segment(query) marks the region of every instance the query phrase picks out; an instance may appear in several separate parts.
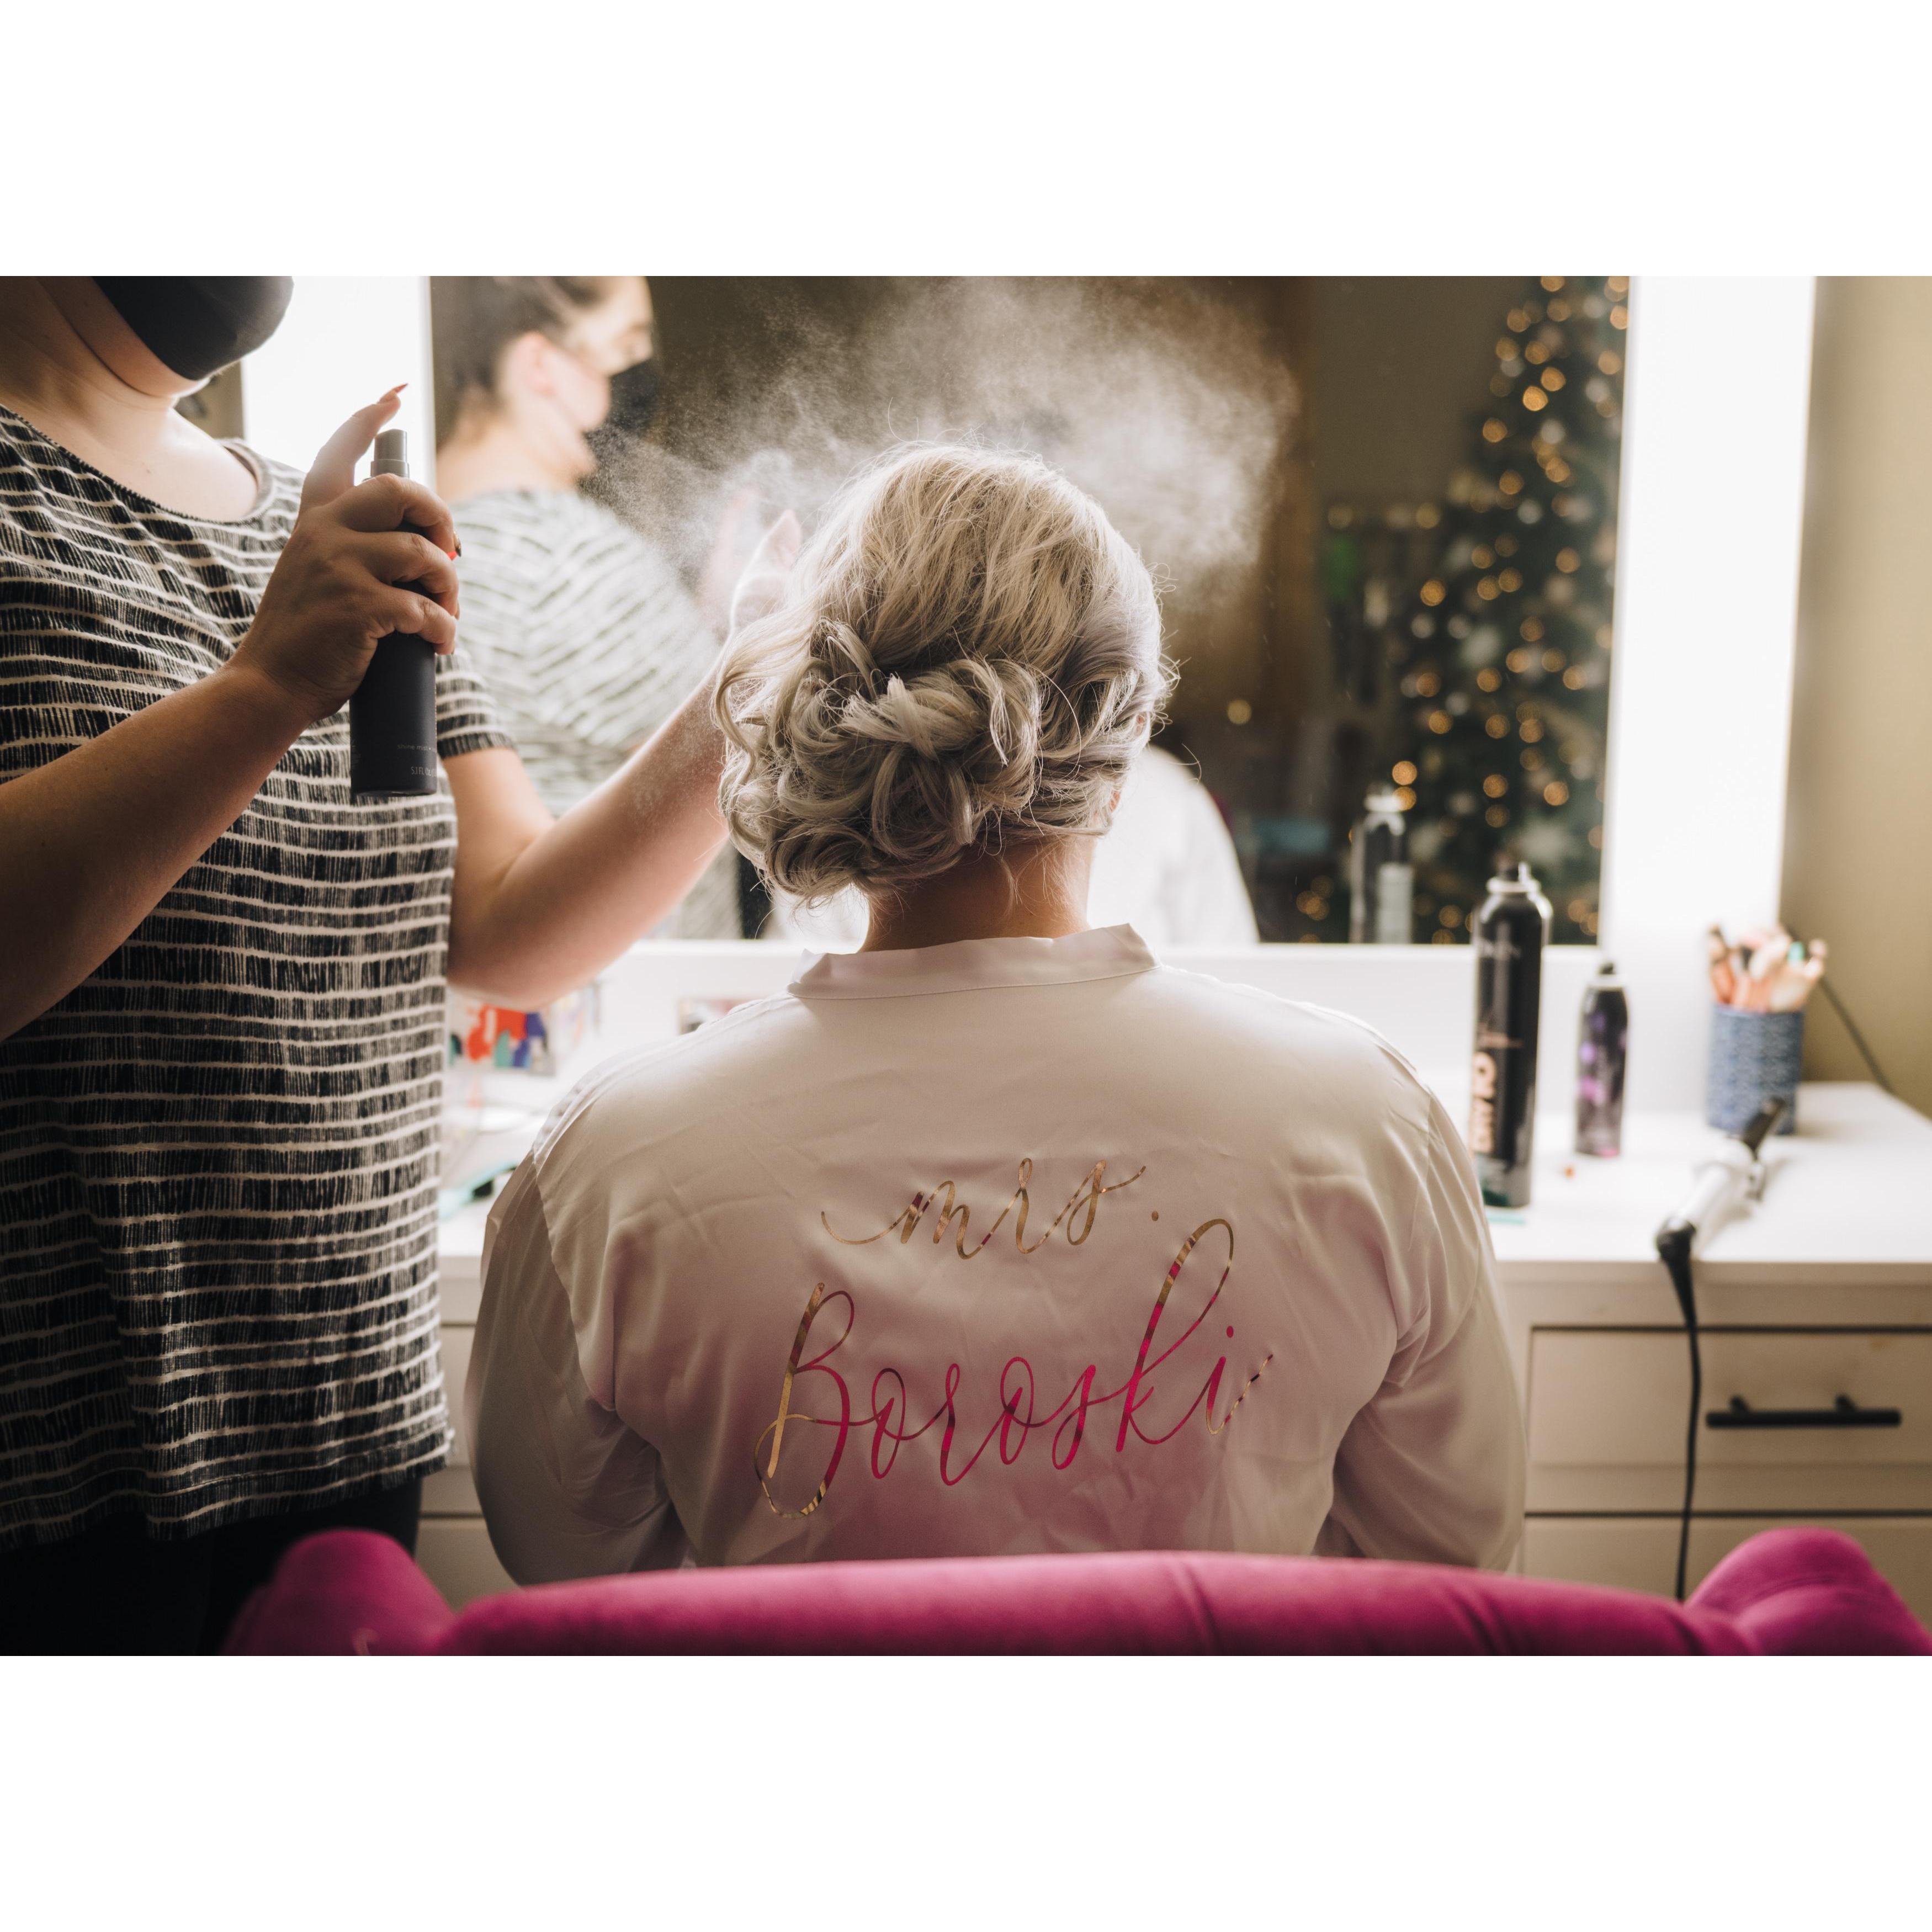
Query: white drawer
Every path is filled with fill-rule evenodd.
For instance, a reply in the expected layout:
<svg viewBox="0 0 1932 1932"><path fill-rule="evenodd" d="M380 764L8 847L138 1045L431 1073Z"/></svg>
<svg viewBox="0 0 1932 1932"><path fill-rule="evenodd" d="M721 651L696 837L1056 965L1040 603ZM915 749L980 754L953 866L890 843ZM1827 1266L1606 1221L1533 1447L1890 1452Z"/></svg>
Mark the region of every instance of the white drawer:
<svg viewBox="0 0 1932 1932"><path fill-rule="evenodd" d="M1746 1509L1792 1510L1932 1509L1932 1331L1733 1330L1703 1332L1696 1504L1700 1513ZM1690 1371L1682 1331L1550 1328L1532 1332L1527 1388L1530 1509L1640 1511L1672 1510L1681 1502ZM1828 1415L1842 1396L1864 1412L1898 1410L1898 1426L1710 1426L1712 1412L1727 1412L1736 1396L1752 1411Z"/></svg>
<svg viewBox="0 0 1932 1932"><path fill-rule="evenodd" d="M474 1599L517 1587L497 1560L482 1517L424 1517L419 1526L416 1556L418 1564L454 1609L460 1609Z"/></svg>
<svg viewBox="0 0 1932 1932"><path fill-rule="evenodd" d="M444 1324L439 1330L446 1392L455 1438L451 1459L452 1466L468 1468L470 1460L463 1394L470 1366L476 1329L472 1326Z"/></svg>
<svg viewBox="0 0 1932 1932"><path fill-rule="evenodd" d="M472 1473L467 1467L452 1463L424 1479L421 1510L424 1516L480 1516L481 1510Z"/></svg>
<svg viewBox="0 0 1932 1932"><path fill-rule="evenodd" d="M1526 1523L1522 1560L1524 1574L1604 1585L1668 1597L1672 1592L1679 1529L1678 1520L1666 1517L1556 1519L1532 1517ZM1932 1625L1932 1517L1810 1519L1852 1537L1921 1621ZM1724 1556L1755 1534L1803 1521L1714 1516L1694 1521L1687 1566L1687 1588L1694 1588Z"/></svg>

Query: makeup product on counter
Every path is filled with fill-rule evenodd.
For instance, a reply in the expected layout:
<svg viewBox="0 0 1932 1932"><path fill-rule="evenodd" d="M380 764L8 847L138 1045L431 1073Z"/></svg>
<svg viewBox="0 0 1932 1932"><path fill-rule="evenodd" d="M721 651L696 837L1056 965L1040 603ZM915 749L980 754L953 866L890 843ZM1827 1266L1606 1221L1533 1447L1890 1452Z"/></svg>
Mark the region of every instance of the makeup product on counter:
<svg viewBox="0 0 1932 1932"><path fill-rule="evenodd" d="M1580 1155L1612 1158L1620 1154L1629 1015L1625 992L1612 962L1606 962L1586 990L1580 1017L1576 1111L1576 1152Z"/></svg>
<svg viewBox="0 0 1932 1932"><path fill-rule="evenodd" d="M1364 813L1352 830L1350 854L1351 881L1350 940L1355 944L1409 944L1412 938L1412 870L1408 862L1406 821L1401 797L1393 790L1382 788L1367 794Z"/></svg>
<svg viewBox="0 0 1932 1932"><path fill-rule="evenodd" d="M437 779L435 655L432 644L418 636L396 632L379 640L362 681L350 700L351 791L358 802L433 794ZM370 474L408 476L406 433L393 428L378 433Z"/></svg>
<svg viewBox="0 0 1932 1932"><path fill-rule="evenodd" d="M1804 1006L1825 972L1828 948L1822 939L1805 944L1779 926L1754 928L1730 940L1718 925L1711 927L1708 938L1712 989L1717 1005L1712 1017L1706 1101L1707 1124L1733 1133L1773 1098L1784 1107L1776 1132L1788 1135L1796 1130L1797 1094L1802 1058Z"/></svg>
<svg viewBox="0 0 1932 1932"><path fill-rule="evenodd" d="M1736 976L1731 962L1732 950L1720 926L1713 924L1706 936L1708 970L1714 992L1720 1003L1728 1003L1736 988Z"/></svg>
<svg viewBox="0 0 1932 1932"><path fill-rule="evenodd" d="M1514 878L1493 877L1472 927L1477 964L1476 1019L1468 1140L1486 1204L1519 1208L1530 1202L1542 952L1550 931L1551 908L1526 864L1519 864Z"/></svg>
<svg viewBox="0 0 1932 1932"><path fill-rule="evenodd" d="M1750 928L1733 942L1727 940L1720 926L1712 926L1707 937L1713 994L1719 1005L1744 1012L1776 1014L1801 1010L1825 971L1827 946L1821 939L1806 945L1780 926Z"/></svg>
<svg viewBox="0 0 1932 1932"><path fill-rule="evenodd" d="M1778 1099L1785 1109L1778 1132L1794 1132L1803 1048L1804 1014L1799 1008L1777 1012L1735 1005L1718 1006L1713 1011L1708 1047L1705 1113L1707 1124L1733 1134L1769 1099Z"/></svg>

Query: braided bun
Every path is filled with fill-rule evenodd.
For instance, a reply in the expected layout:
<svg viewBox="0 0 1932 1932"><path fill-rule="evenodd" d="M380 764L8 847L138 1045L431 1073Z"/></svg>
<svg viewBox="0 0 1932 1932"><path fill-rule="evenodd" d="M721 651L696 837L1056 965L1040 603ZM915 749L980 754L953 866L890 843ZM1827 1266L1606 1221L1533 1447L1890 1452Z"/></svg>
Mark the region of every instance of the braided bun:
<svg viewBox="0 0 1932 1932"><path fill-rule="evenodd" d="M891 453L847 486L796 567L780 607L735 638L721 667L716 704L729 743L720 800L733 839L778 889L810 903L855 886L869 896L887 895L944 872L968 854L1003 850L1012 842L1104 830L1108 804L1152 729L1172 680L1160 653L1158 605L1148 571L1094 502L1036 459L950 446L915 446Z"/></svg>

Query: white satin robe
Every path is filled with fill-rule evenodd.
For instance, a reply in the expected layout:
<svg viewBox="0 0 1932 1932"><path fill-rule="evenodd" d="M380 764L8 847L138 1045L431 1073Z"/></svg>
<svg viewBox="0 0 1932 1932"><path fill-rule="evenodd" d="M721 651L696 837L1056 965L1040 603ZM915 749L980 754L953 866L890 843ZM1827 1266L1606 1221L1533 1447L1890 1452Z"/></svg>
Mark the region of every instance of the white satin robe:
<svg viewBox="0 0 1932 1932"><path fill-rule="evenodd" d="M1520 1414L1496 1306L1492 1256L1469 1158L1444 1110L1398 1053L1351 1018L1158 964L1128 926L1052 940L1004 939L812 961L788 991L594 1072L561 1104L491 1214L468 1399L476 1485L499 1556L523 1582L672 1564L1142 1547L1370 1555L1500 1567L1518 1540L1525 1476Z"/></svg>

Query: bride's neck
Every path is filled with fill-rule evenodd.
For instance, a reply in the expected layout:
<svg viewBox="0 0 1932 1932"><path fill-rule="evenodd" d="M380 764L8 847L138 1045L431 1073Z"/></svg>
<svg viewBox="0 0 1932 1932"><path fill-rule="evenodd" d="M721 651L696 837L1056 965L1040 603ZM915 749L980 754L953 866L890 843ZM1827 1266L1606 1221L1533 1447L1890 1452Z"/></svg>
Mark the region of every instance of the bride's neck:
<svg viewBox="0 0 1932 1932"><path fill-rule="evenodd" d="M908 950L976 939L1017 937L1058 938L1089 929L1086 904L1094 841L1088 838L1065 836L998 856L974 856L940 875L871 905L869 930L861 952Z"/></svg>

